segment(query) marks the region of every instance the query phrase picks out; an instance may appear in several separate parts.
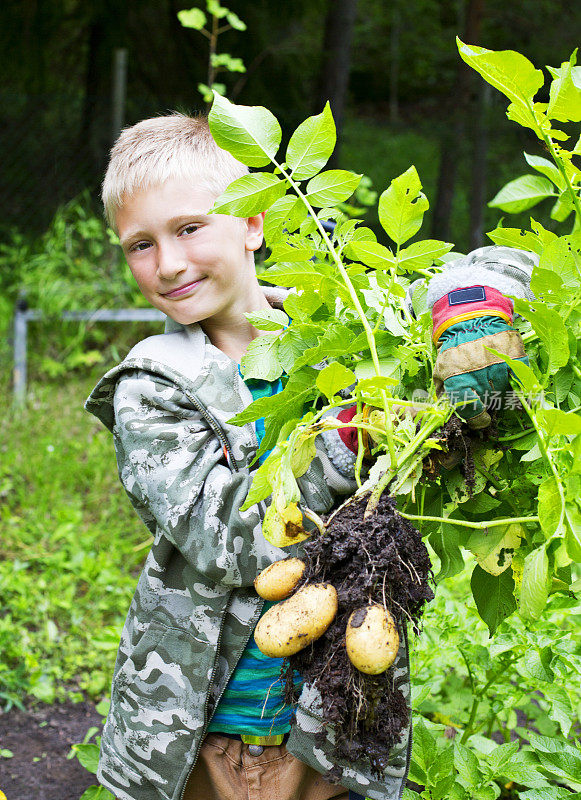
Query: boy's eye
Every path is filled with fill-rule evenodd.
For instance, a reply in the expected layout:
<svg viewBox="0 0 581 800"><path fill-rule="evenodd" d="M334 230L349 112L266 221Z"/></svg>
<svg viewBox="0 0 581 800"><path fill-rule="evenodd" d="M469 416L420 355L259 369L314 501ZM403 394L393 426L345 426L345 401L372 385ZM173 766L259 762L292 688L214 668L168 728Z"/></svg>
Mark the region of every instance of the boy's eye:
<svg viewBox="0 0 581 800"><path fill-rule="evenodd" d="M182 234L188 234L193 233L199 229L199 225L194 224L190 224L185 226L182 230Z"/></svg>
<svg viewBox="0 0 581 800"><path fill-rule="evenodd" d="M137 252L142 251L150 247L150 243L143 241L134 244L129 248L129 252Z"/></svg>

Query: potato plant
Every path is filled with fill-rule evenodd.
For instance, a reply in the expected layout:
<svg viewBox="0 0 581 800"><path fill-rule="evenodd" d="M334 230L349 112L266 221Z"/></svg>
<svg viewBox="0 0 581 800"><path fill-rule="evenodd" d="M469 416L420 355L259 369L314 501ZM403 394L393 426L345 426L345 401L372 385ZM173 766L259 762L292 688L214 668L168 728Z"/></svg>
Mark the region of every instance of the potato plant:
<svg viewBox="0 0 581 800"><path fill-rule="evenodd" d="M266 333L251 342L241 364L245 376L273 380L282 376L285 390L274 397L260 399L233 419L238 425L264 418L267 429L260 452L272 451L256 472L245 506L273 496L263 524L264 537L281 548L308 539L304 550L313 557L304 579L337 581L326 569L340 540L330 534L331 526L301 504L298 482L315 455L315 437L341 425L329 412L355 404L359 453L354 469L359 490L330 519L351 521L344 537L363 541L367 526L381 533L389 526L410 536L411 559L404 562L409 576L383 583L383 601L368 569L385 551L381 547L354 581L366 587L366 603L382 602L401 628L407 616L417 630L423 605L430 598L429 569L415 570L425 559L407 526L412 521L439 557L438 582L471 568L470 588L479 614L491 635L517 610L526 631L534 627L554 593L574 602L581 587L575 565L581 561L581 367L577 353L581 292L581 180L576 161L581 155L581 139L567 149L569 134L556 125L581 121L581 79L574 57L552 72L548 103L534 100L545 78L526 58L512 51L496 52L459 43L460 56L509 99L508 117L535 132L552 161L536 155L527 161L555 186L556 219L574 218L573 232L560 237L531 218L531 231L499 227L489 235L493 242L528 250L539 257L530 282L535 301L515 300L516 322L526 344L530 366L501 355L514 374L513 394L490 428L476 433L462 425L445 397L437 397L432 376L435 358L425 287L414 292L412 309L406 301L406 290L418 276L428 281L456 254L451 243L416 239L429 204L414 166L395 179L379 198L378 215L390 245L380 244L374 232L337 208L353 194L361 177L346 170L324 170L335 144L335 129L330 107L304 121L293 133L285 153L279 155L282 134L276 118L266 108L237 106L216 94L210 116L211 131L219 145L256 171L232 183L212 210L244 217L266 211L265 234L270 254L263 281L292 290L281 309L247 315L252 324ZM477 704L472 706L462 737L433 761L438 746L433 733L421 722L416 743L416 774L425 787L422 797L498 797L498 776L509 775L507 764L548 762L545 756L521 756L518 741L478 758L472 750ZM379 679L369 675L352 681L369 739L355 718L332 720L367 753L380 772L385 754L405 721L392 712L400 701L393 695L388 708L373 706ZM567 775L564 763L578 758L578 749L555 758L561 766L532 775L527 800L560 797L560 793L533 794ZM342 637L335 635L336 621L321 641L333 657L340 655L345 628L344 589L338 588ZM311 682L321 676L312 660L298 652L290 661ZM532 208L530 184L521 182L509 190L511 200ZM418 592L415 606L391 605L400 590L408 601ZM540 738L530 744L535 753L556 752ZM363 462L364 442L372 444L373 466ZM516 783L528 769L510 766ZM494 673L482 691L494 687ZM535 650L546 666L548 655ZM384 753L376 743L383 734ZM326 545L332 549L317 560Z"/></svg>
<svg viewBox="0 0 581 800"><path fill-rule="evenodd" d="M253 324L267 333L251 342L242 364L245 376L272 380L282 375L286 386L278 396L258 400L234 419L240 424L264 417L267 431L260 450L274 449L256 473L246 505L273 496L264 524L264 536L281 547L309 536L303 525L313 514L300 506L297 480L315 455L314 440L325 428L341 425L325 412L353 404L384 410L380 421L354 417L361 443L365 432L373 434L375 463L367 474L362 469L362 446L356 467L360 495L369 497L368 513L384 491L398 499L398 513L415 524L441 558L440 579L462 570L464 549L477 556L470 585L480 614L493 633L500 621L517 609L525 619L538 619L551 592L576 590L571 564L581 560L581 416L581 370L577 353L581 292L580 177L574 160L581 155L581 144L565 149L568 135L553 124L581 119L579 73L572 60L553 72L549 104L533 101L545 78L519 53L491 51L458 43L461 56L510 99L508 117L533 130L553 158L555 169L547 175L561 188L559 202L571 210L576 221L573 233L559 237L532 219L530 232L500 228L491 234L492 240L528 249L540 257L531 282L536 301L515 300L531 365L507 360L515 375L514 401L487 434L461 431L468 458L450 471L437 467L437 454L447 447L442 429L455 410L444 398L436 398L432 378L434 356L424 292L414 292L414 315L405 304L405 291L414 277L435 275L445 260L455 257L450 243L431 240L410 241L420 229L428 204L414 166L393 181L379 198L379 220L393 245L381 245L372 231L354 219L348 219L335 207L352 195L361 177L345 170L323 170L335 144L335 129L330 107L303 122L291 136L285 155L278 155L282 130L266 108L237 106L216 94L209 119L217 143L256 171L234 182L215 204L213 212L246 216L266 210L265 235L271 254L264 282L293 289L283 309L248 315ZM415 416L389 413L394 407L415 409ZM336 224L332 234L323 223L331 218Z"/></svg>

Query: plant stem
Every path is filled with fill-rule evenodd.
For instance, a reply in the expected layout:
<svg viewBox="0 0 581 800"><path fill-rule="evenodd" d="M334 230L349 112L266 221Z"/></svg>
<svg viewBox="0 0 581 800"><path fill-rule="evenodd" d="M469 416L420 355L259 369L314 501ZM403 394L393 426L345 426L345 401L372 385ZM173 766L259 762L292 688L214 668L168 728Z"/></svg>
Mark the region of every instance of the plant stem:
<svg viewBox="0 0 581 800"><path fill-rule="evenodd" d="M513 441L523 437L533 432L534 432L534 428L529 428L525 430L515 434L509 435L503 437L499 437L498 440L500 442ZM581 372L579 376L581 378Z"/></svg>
<svg viewBox="0 0 581 800"><path fill-rule="evenodd" d="M327 247L328 251L333 259L349 293L351 300L363 326L377 376L381 378L381 372L374 334L356 292L343 263L322 224L307 198L298 185L291 176L275 159L271 159L276 167L277 167L306 207L315 223L320 234ZM397 459L393 437L393 421L387 407L387 393L383 389L381 393L384 404L384 408L386 420L386 434L388 449L393 469L396 465Z"/></svg>
<svg viewBox="0 0 581 800"><path fill-rule="evenodd" d="M488 690L505 671L513 664L515 659L510 659L495 672L480 691L474 698L468 723L461 738L460 743L464 744L471 735L475 732L473 727L479 705L482 699L486 694ZM472 689L474 694L473 686L473 682L471 682ZM468 662L464 659L468 667ZM469 669L469 676L471 675Z"/></svg>
<svg viewBox="0 0 581 800"><path fill-rule="evenodd" d="M563 489L560 478L554 463L548 451L544 437L541 431L532 408L528 404L523 393L517 390L517 395L532 423L536 431L540 450L548 464L551 471L556 481L560 498L561 504L559 523L556 530L560 529L564 519L565 511L565 498Z"/></svg>
<svg viewBox="0 0 581 800"><path fill-rule="evenodd" d="M548 134L543 134L543 138L547 147L561 174L566 183L568 189L570 193L579 223L581 223L581 206L579 198L570 181L566 170L564 167L562 160L557 154L552 140Z"/></svg>
<svg viewBox="0 0 581 800"><path fill-rule="evenodd" d="M490 527L505 526L516 523L522 524L529 522L539 523L539 517L537 516L508 518L489 521L475 522L471 522L445 517L427 516L413 515L397 510L399 515L411 521L426 521L441 522L453 525L475 529L485 529Z"/></svg>

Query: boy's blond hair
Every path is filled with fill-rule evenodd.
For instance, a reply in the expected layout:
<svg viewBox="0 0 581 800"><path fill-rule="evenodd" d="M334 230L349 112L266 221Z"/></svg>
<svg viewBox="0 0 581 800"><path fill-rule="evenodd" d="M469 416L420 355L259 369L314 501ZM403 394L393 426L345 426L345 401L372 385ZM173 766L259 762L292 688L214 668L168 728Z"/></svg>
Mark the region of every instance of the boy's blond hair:
<svg viewBox="0 0 581 800"><path fill-rule="evenodd" d="M232 181L248 173L248 168L216 144L211 134L207 120L205 116L192 117L176 112L170 115L147 119L123 130L112 149L102 188L102 198L107 220L111 226L115 227L115 213L134 192L160 185L173 178L190 178L193 185L201 185L220 196Z"/></svg>

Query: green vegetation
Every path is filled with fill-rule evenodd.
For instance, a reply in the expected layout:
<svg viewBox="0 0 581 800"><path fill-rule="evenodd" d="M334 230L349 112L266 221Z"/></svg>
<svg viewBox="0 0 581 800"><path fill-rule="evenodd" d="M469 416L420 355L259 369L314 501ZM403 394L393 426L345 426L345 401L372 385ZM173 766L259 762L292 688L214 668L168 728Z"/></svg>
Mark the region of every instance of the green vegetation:
<svg viewBox="0 0 581 800"><path fill-rule="evenodd" d="M81 406L98 377L94 374L78 379L35 385L27 410L17 414L1 413L3 439L0 449L0 524L2 544L0 554L0 654L0 705L5 708L21 704L28 694L46 703L65 698L98 697L108 691L116 649L147 542L147 532L134 513L118 481L111 437Z"/></svg>
<svg viewBox="0 0 581 800"><path fill-rule="evenodd" d="M531 625L513 615L501 624L492 640L473 603L465 599L470 596L468 571L475 563L470 556L463 573L439 583L435 599L425 612L423 633L412 645L412 703L414 710L414 743L410 779L425 787L421 794L406 789L405 800L420 796L426 800L459 800L466 797L489 800L499 797L523 800L579 800L581 788L581 750L578 743L581 714L581 688L578 677L581 666L581 647L577 636L581 620L581 603L573 597L552 596L541 620ZM435 568L441 567L432 551Z"/></svg>
<svg viewBox="0 0 581 800"><path fill-rule="evenodd" d="M215 81L218 73L245 73L246 69L242 59L233 57L227 53L217 53L217 42L220 35L230 30L245 31L247 26L236 14L220 4L218 0L206 0L206 9L207 13L196 7L178 12L178 19L183 27L199 31L207 39L209 51L208 55L207 82L198 84L198 90L206 103L211 103L214 90L222 95L226 93L226 84Z"/></svg>

